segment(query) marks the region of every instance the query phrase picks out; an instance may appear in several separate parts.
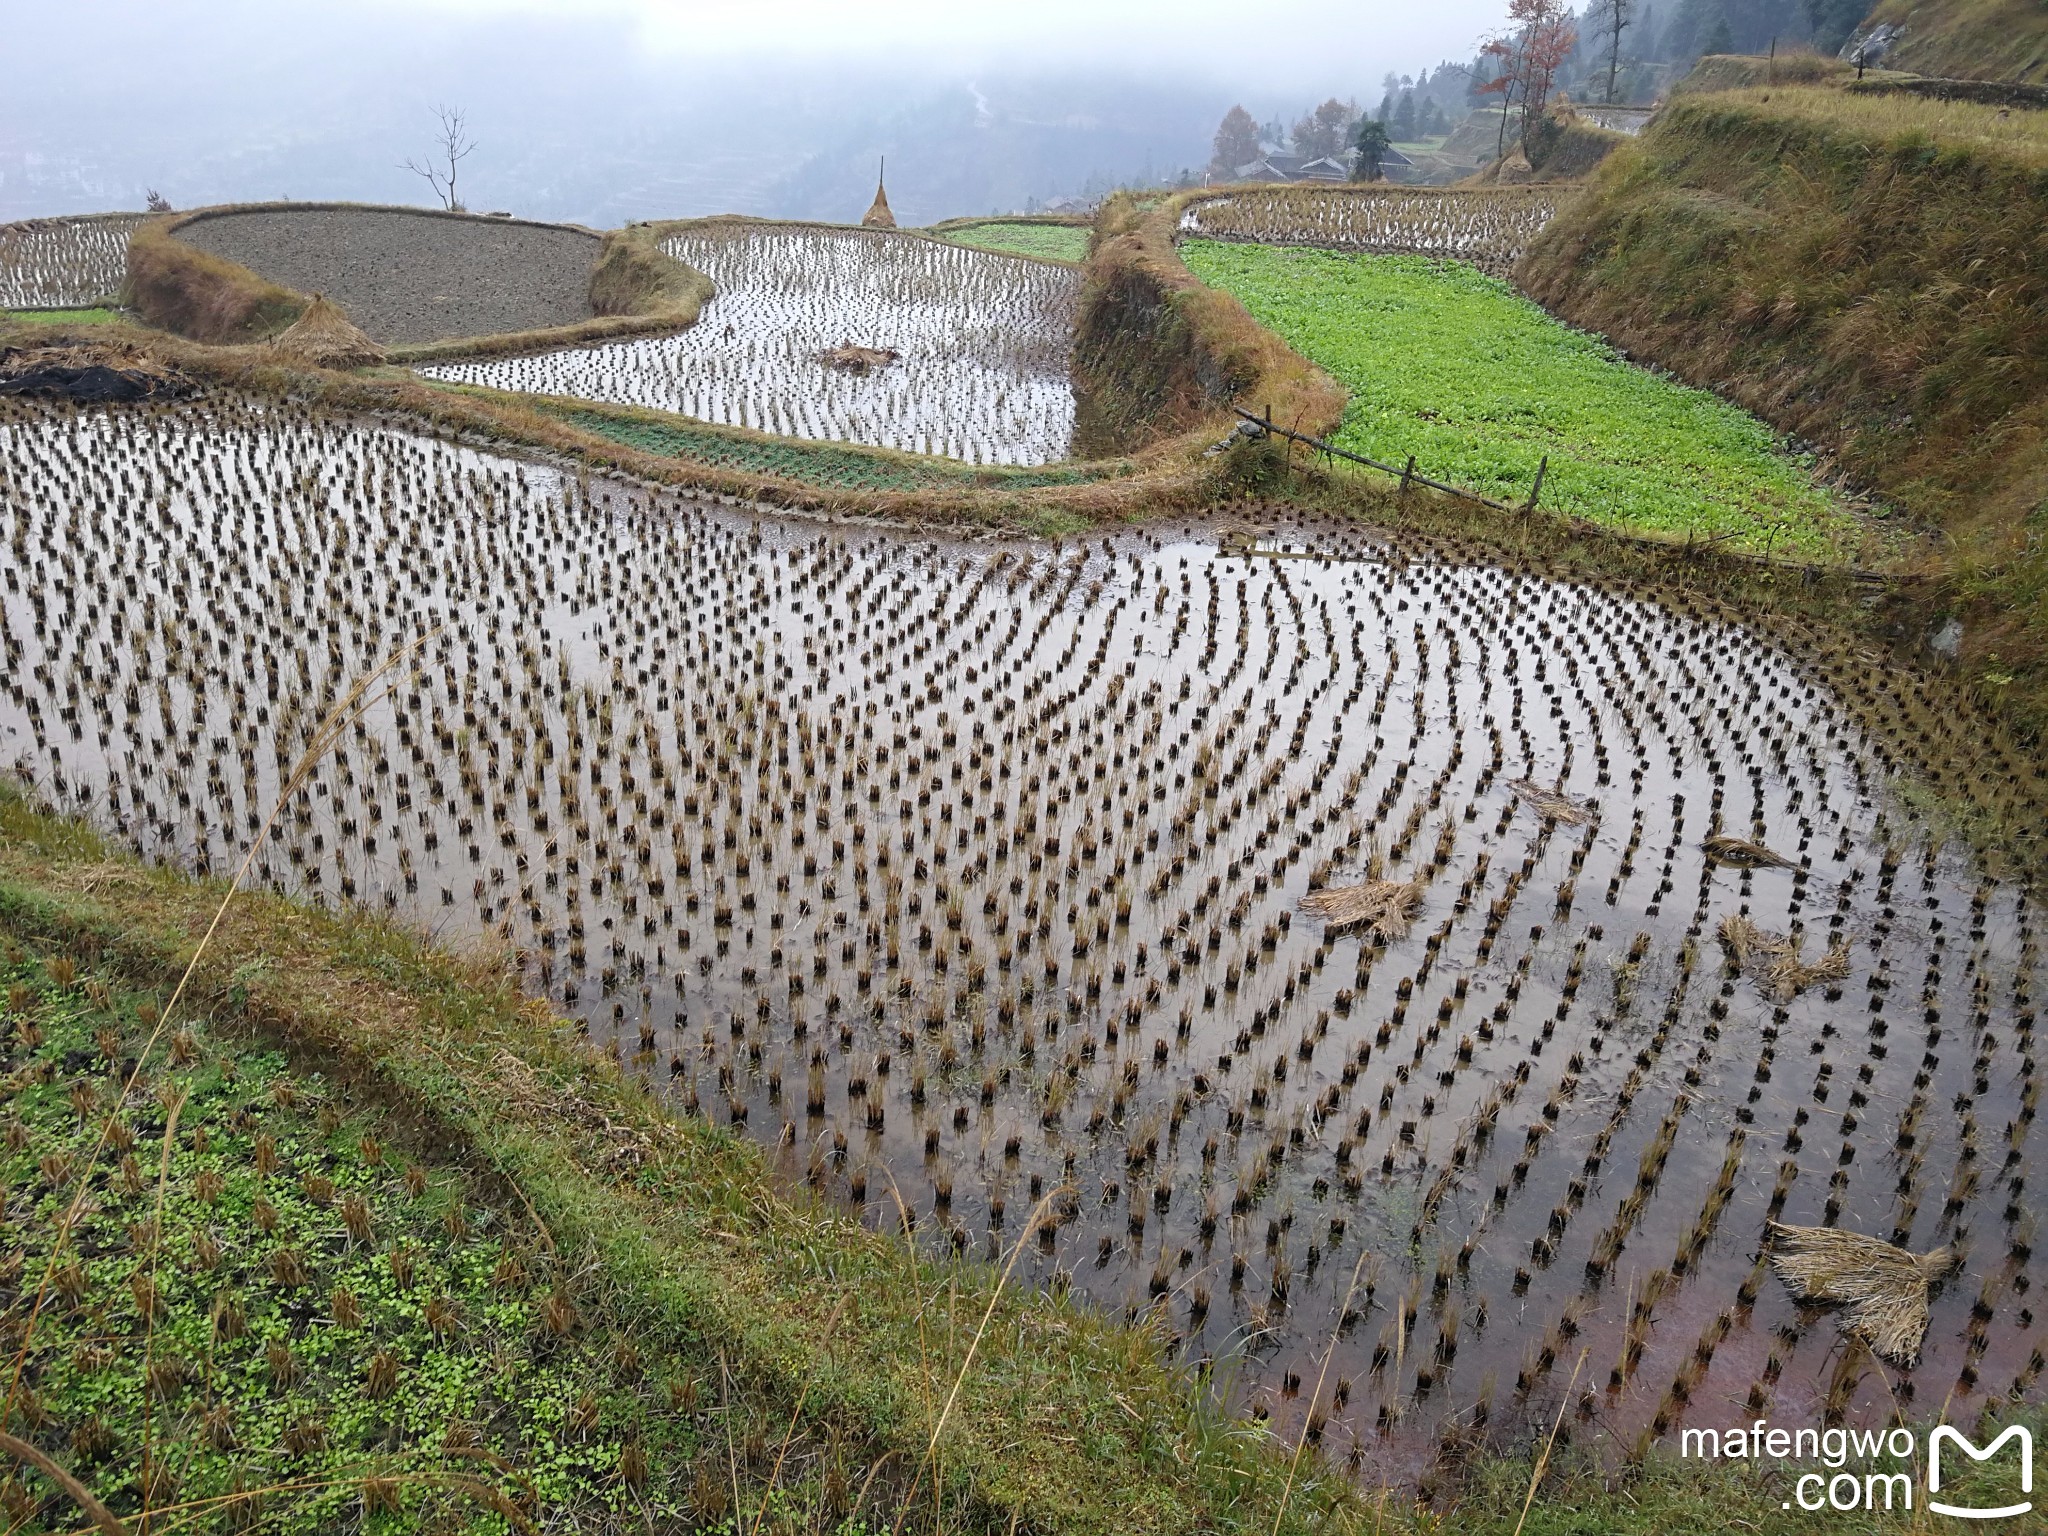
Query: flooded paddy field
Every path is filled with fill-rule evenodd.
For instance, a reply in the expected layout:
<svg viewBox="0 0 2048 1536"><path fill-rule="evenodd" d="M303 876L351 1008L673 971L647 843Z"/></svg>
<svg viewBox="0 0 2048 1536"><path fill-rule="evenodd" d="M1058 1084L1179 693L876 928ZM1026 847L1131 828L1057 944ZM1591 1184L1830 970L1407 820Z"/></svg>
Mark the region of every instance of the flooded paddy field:
<svg viewBox="0 0 2048 1536"><path fill-rule="evenodd" d="M93 304L119 291L124 285L128 239L145 214L111 214L24 220L0 225L0 310L63 308Z"/></svg>
<svg viewBox="0 0 2048 1536"><path fill-rule="evenodd" d="M1075 403L1069 363L1080 278L1073 268L881 231L733 224L669 238L663 249L711 277L718 290L695 325L677 334L523 357L442 364L420 370L430 378L641 406L787 436L936 454L977 464L1038 465L1068 456ZM898 353L897 359L865 373L829 368L819 355L847 344Z"/></svg>
<svg viewBox="0 0 2048 1536"><path fill-rule="evenodd" d="M1326 520L1262 548L1180 527L1062 546L946 543L876 528L758 517L365 424L219 401L129 413L0 413L0 762L153 857L231 872L319 718L393 650L438 629L421 660L287 804L257 877L317 900L388 908L455 941L502 935L534 984L679 1103L757 1139L791 1185L972 1257L1025 1243L1019 1274L1152 1317L1187 1356L1215 1360L1241 1398L1387 1470L1420 1465L1439 1433L1518 1424L1565 1405L1625 1446L1678 1426L1836 1414L1852 1423L2037 1390L2044 1342L2030 1289L2041 942L2035 906L1926 833L1903 805L1870 709L1969 735L1940 698L1847 652L1799 658L1726 619L1588 583L1548 580ZM1915 1365L1880 1361L1784 1292L1762 1251L1769 1218L1960 1250Z"/></svg>

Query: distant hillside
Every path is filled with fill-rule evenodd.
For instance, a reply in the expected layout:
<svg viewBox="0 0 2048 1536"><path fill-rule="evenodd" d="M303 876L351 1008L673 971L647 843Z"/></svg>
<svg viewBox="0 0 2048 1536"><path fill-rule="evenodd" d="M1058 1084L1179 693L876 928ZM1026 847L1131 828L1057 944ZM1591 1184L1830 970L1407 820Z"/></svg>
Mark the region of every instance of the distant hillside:
<svg viewBox="0 0 2048 1536"><path fill-rule="evenodd" d="M2048 4L2041 0L1880 0L1868 24L1900 27L1903 34L1886 55L1885 65L1937 76L2048 84Z"/></svg>

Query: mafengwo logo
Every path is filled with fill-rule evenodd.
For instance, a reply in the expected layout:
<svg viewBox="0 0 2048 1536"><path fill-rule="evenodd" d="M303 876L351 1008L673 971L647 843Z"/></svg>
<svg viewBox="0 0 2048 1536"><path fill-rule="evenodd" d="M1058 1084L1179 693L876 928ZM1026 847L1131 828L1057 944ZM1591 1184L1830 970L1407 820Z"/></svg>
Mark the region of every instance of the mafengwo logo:
<svg viewBox="0 0 2048 1536"><path fill-rule="evenodd" d="M1750 1427L1725 1430L1687 1429L1680 1433L1680 1456L1693 1459L1776 1461L1793 1480L1784 1509L1839 1514L1913 1510L1919 1445L1915 1431L1902 1426L1886 1430L1780 1428L1760 1419ZM1962 1520L1997 1522L2033 1513L2033 1441L2029 1428L2014 1423L1980 1446L1954 1427L1939 1425L1927 1435L1924 1469L1927 1513ZM1944 1489L1973 1464L1988 1464L1995 1458L2016 1458L2020 1499L1992 1504L1979 1495L1961 1503L1963 1495ZM1799 1470L1799 1463L1817 1464L1820 1470Z"/></svg>
<svg viewBox="0 0 2048 1536"><path fill-rule="evenodd" d="M2010 1441L2017 1440L2020 1459L2020 1491L2031 1496L2033 1479L2033 1448L2030 1430L2023 1426L2010 1425L1981 1450L1953 1427L1944 1425L1933 1429L1928 1438L1928 1508L1933 1513L1965 1519L2003 1519L2028 1514L2034 1508L2030 1499L2001 1507L1987 1508L1952 1505L1934 1498L1942 1488L1942 1454L1944 1445L1951 1445L1974 1461L1985 1462Z"/></svg>

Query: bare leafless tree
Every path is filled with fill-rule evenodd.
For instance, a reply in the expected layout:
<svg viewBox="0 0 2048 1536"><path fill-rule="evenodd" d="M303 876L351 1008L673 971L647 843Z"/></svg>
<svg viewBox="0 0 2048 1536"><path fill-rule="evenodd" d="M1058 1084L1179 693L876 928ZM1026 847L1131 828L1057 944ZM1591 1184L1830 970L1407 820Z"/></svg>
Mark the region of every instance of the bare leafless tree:
<svg viewBox="0 0 2048 1536"><path fill-rule="evenodd" d="M448 211L464 211L456 190L458 166L477 146L467 135L464 110L456 107L438 106L433 108L439 124L439 134L433 152L423 160L408 159L402 167L427 180Z"/></svg>
<svg viewBox="0 0 2048 1536"><path fill-rule="evenodd" d="M1632 21L1635 8L1634 0L1598 0L1591 13L1595 16L1597 35L1605 41L1608 53L1606 100L1610 104L1615 101L1622 35Z"/></svg>

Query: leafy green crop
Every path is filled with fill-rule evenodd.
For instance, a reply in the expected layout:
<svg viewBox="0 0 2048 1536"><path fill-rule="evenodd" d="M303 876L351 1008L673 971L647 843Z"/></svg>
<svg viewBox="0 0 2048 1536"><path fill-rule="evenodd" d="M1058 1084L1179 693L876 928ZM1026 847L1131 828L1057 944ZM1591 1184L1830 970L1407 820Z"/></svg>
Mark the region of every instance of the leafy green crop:
<svg viewBox="0 0 2048 1536"><path fill-rule="evenodd" d="M1069 225L990 222L965 225L937 232L944 238L955 243L993 251L1011 253L1069 262L1080 262L1087 253L1089 230Z"/></svg>
<svg viewBox="0 0 2048 1536"><path fill-rule="evenodd" d="M1528 499L1540 462L1549 458L1541 504L1600 524L1683 539L1723 537L1736 547L1818 559L1844 556L1857 537L1856 523L1840 501L1813 482L1810 461L1789 452L1764 423L1707 391L1689 388L1627 362L1600 338L1568 328L1505 284L1456 262L1190 240L1181 252L1198 277L1237 296L1257 319L1340 380L1351 396L1335 445L1395 465L1413 455L1418 472L1516 504Z"/></svg>

